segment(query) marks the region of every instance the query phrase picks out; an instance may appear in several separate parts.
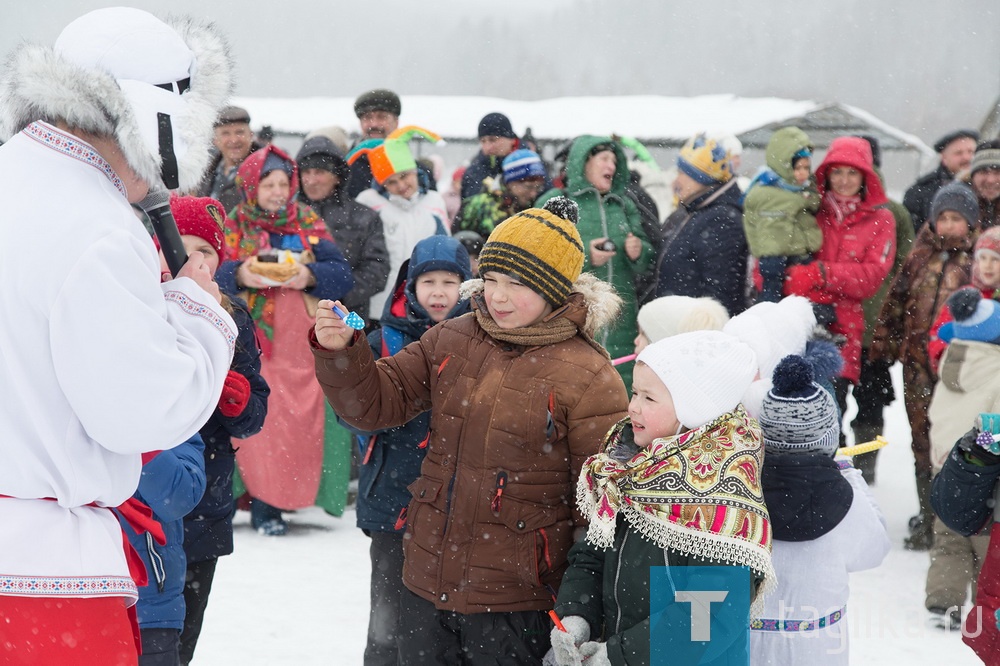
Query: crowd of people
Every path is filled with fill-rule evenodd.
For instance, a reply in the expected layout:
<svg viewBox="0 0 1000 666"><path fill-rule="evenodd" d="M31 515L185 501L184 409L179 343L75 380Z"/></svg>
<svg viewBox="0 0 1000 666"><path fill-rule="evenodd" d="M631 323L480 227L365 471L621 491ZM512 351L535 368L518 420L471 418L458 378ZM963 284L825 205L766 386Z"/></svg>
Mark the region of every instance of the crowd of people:
<svg viewBox="0 0 1000 666"><path fill-rule="evenodd" d="M365 664L645 664L656 651L689 651L690 607L675 599L659 605L649 582L651 566L709 582L713 566L743 567L746 607L713 605L710 619L730 632L697 648L701 664L846 663L849 573L879 566L890 547L885 521L869 488L877 480L877 450L839 458L849 395L859 407L851 426L855 443L876 442L894 394L888 368L901 362L919 505L904 546L930 554L925 605L934 627L957 630L967 598L991 619L1000 606L1000 545L989 537L1000 474L1000 144L960 129L936 143L941 166L912 185L899 205L887 196L874 137L840 136L817 163L808 133L793 125L773 131L761 170L741 179L737 138L703 132L689 138L667 170L635 139L613 135L576 137L552 166L502 112L478 121L479 151L447 178L440 165L414 157L411 139L440 140L431 129L401 124L402 100L389 89L367 90L354 103L361 138L351 146L343 127L316 128L293 155L252 130L249 110L224 104L232 88L225 42L211 26L184 19L166 23L143 11L109 7L67 25L52 49L24 44L11 56L0 90L0 180L11 193L0 257L0 381L19 390L0 406L6 464L0 472L0 519L13 546L0 553L0 654L28 655L39 663L189 664L193 661L219 558L233 552L233 514L242 505L264 537L288 533L287 513L316 504L340 516L356 469L356 524L370 537L371 588ZM25 251L38 171L75 207L51 222L50 270L39 276ZM187 261L179 268L148 192L172 189L169 206ZM989 664L1000 654L1000 632L990 619L964 639Z"/></svg>

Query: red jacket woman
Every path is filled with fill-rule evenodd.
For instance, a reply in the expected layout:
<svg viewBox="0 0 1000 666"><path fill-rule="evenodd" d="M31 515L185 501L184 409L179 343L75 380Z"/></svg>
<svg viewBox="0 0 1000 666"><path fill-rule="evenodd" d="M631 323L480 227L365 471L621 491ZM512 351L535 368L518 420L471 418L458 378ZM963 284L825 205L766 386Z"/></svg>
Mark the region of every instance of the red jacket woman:
<svg viewBox="0 0 1000 666"><path fill-rule="evenodd" d="M822 203L816 219L823 234L823 243L813 263L788 267L786 274L785 295L803 295L816 304L833 304L835 318L829 330L846 338L842 351L844 366L841 377L856 384L860 374L860 356L865 324L861 302L876 292L892 266L895 252L895 220L885 205L887 200L880 180L874 171L871 150L866 140L855 137L839 137L831 143L826 156L815 173Z"/></svg>

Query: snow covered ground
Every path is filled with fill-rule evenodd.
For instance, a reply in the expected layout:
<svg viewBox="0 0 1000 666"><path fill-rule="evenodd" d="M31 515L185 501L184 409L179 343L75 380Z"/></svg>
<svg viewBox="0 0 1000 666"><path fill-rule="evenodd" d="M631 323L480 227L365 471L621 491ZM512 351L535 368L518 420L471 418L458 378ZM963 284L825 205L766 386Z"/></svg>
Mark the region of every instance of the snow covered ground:
<svg viewBox="0 0 1000 666"><path fill-rule="evenodd" d="M317 508L289 515L290 531L286 538L267 538L252 532L246 512L237 516L236 553L221 560L194 664L238 664L242 666L361 664L367 628L369 563L367 538L355 526L353 511L334 519ZM887 518L894 548L879 568L853 575L848 614L852 663L864 665L938 665L961 666L981 663L955 632L948 634L926 627L923 603L928 554L907 552L901 547L907 520L917 508L909 442L909 431L901 398L888 409L886 434L891 444L880 454L876 496ZM900 367L893 370L899 397Z"/></svg>

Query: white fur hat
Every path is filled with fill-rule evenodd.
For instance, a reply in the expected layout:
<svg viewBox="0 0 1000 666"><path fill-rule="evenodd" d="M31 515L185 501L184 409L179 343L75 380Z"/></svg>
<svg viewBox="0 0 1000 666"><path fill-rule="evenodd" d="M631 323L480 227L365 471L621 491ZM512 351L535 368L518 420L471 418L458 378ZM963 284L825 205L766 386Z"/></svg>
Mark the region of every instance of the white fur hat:
<svg viewBox="0 0 1000 666"><path fill-rule="evenodd" d="M149 185L190 190L198 184L209 160L213 123L232 90L231 62L225 42L213 26L188 19L173 20L170 25L143 11L123 6L95 10L69 23L51 48L23 43L8 56L0 83L0 139L6 140L34 120L63 121L72 128L116 140L129 166Z"/></svg>
<svg viewBox="0 0 1000 666"><path fill-rule="evenodd" d="M679 334L699 330L721 330L729 319L728 313L723 305L713 298L707 297L695 298L686 296L672 295L655 299L647 303L639 310L637 318L639 327L650 343Z"/></svg>
<svg viewBox="0 0 1000 666"><path fill-rule="evenodd" d="M637 361L646 364L670 391L678 421L688 428L698 428L735 409L757 373L757 363L753 350L739 339L718 331L694 331L663 339L648 346L639 354Z"/></svg>

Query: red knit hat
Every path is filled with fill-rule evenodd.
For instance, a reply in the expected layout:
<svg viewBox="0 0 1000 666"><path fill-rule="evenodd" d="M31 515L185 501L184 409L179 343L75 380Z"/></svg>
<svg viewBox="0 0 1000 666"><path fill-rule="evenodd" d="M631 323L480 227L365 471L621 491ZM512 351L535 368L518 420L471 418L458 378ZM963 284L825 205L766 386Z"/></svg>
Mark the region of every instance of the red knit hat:
<svg viewBox="0 0 1000 666"><path fill-rule="evenodd" d="M224 218L223 205L218 201L210 197L172 196L170 200L170 208L176 222L180 235L192 235L201 238L211 245L221 257L223 253L224 243Z"/></svg>
<svg viewBox="0 0 1000 666"><path fill-rule="evenodd" d="M993 252L995 254L1000 255L1000 227L992 227L981 233L975 245L975 254L980 250L985 250Z"/></svg>

